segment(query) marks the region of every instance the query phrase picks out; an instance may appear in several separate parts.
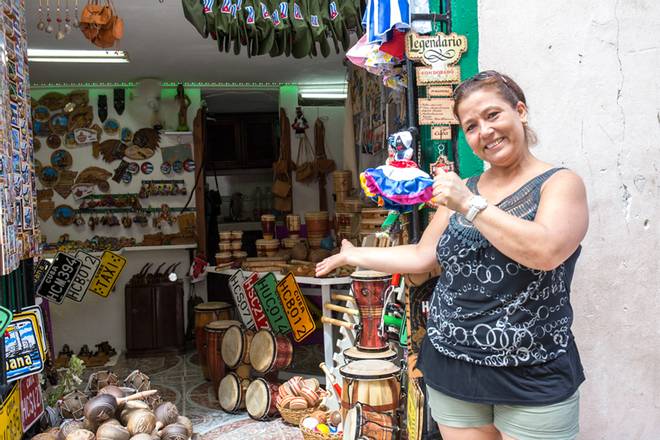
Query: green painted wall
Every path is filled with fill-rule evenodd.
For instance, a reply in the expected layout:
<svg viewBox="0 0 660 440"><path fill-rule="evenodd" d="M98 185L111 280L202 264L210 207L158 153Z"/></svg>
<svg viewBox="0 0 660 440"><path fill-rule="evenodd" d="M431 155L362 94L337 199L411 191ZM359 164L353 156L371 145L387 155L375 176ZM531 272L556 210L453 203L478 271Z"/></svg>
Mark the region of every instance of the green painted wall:
<svg viewBox="0 0 660 440"><path fill-rule="evenodd" d="M479 72L478 61L478 29L477 0L446 0L451 2L451 30L468 38L468 50L462 57L460 63L462 80ZM430 140L430 126L423 126L420 130L422 154L421 168L428 170L430 163L435 162L439 153L447 155L450 159L454 160L449 141ZM461 177L467 177L481 173L483 169L483 162L473 154L466 142L462 131L458 129L458 155ZM443 0L430 0L431 12L438 13L445 13ZM443 23L436 23L434 27L435 32L449 32ZM420 87L419 92L419 97L426 97L425 87Z"/></svg>

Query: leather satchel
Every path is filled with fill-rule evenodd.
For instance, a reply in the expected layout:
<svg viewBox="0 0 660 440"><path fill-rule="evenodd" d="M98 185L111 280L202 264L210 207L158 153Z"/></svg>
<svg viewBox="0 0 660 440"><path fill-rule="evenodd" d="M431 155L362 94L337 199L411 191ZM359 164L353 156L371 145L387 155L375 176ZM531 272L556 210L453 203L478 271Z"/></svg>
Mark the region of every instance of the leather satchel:
<svg viewBox="0 0 660 440"><path fill-rule="evenodd" d="M286 198L290 194L291 188L291 184L286 180L275 180L272 186L271 192L277 197L282 198Z"/></svg>

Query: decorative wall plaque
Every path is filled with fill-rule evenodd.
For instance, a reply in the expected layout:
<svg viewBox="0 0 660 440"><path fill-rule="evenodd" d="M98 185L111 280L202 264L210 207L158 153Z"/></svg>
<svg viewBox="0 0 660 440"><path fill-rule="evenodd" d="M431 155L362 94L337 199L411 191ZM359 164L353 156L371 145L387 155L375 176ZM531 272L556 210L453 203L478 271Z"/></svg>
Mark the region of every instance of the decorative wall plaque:
<svg viewBox="0 0 660 440"><path fill-rule="evenodd" d="M428 66L435 65L452 65L456 63L460 60L461 56L468 48L467 37L454 33L448 34L441 33L431 36L422 36L413 32L409 32L406 36L406 57L414 61L419 61Z"/></svg>
<svg viewBox="0 0 660 440"><path fill-rule="evenodd" d="M454 100L447 98L420 98L418 101L418 117L420 125L429 125L440 124L449 125L458 123L453 113Z"/></svg>
<svg viewBox="0 0 660 440"><path fill-rule="evenodd" d="M451 127L445 125L443 126L431 126L431 140L451 140Z"/></svg>
<svg viewBox="0 0 660 440"><path fill-rule="evenodd" d="M453 94L453 87L451 86L431 85L427 87L427 96L432 97L451 97Z"/></svg>
<svg viewBox="0 0 660 440"><path fill-rule="evenodd" d="M418 85L439 84L456 84L460 83L460 66L448 66L444 67L416 67L416 80Z"/></svg>

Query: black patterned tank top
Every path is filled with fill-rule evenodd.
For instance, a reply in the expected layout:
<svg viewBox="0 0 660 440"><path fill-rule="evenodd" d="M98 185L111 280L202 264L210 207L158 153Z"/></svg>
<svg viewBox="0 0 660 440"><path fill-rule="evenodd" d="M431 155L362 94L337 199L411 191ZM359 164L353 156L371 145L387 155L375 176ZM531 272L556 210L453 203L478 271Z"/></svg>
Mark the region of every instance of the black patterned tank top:
<svg viewBox="0 0 660 440"><path fill-rule="evenodd" d="M454 213L445 232L440 239L436 250L438 260L444 269L433 294L427 328L429 340L438 351L446 356L480 365L497 367L535 365L548 362L562 355L572 340L571 326L574 316L569 300L571 282L576 261L580 252L580 247L565 261L554 270L546 271L532 269L518 263L501 253L461 214ZM534 220L538 208L542 184L560 168L553 168L532 179L496 206L510 214L526 220ZM477 183L480 176L475 176L466 181L469 189L478 195Z"/></svg>

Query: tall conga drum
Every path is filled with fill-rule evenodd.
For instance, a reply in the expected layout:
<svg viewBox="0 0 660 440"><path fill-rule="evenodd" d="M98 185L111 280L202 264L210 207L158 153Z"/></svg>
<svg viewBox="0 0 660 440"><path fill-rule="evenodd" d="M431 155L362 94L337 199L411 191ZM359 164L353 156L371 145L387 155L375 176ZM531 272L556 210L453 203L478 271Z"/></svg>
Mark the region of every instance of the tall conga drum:
<svg viewBox="0 0 660 440"><path fill-rule="evenodd" d="M387 413L374 411L367 405L357 403L354 407L347 412L343 426L344 429L343 440L358 440L362 439L379 440L393 440L398 429L393 416Z"/></svg>
<svg viewBox="0 0 660 440"><path fill-rule="evenodd" d="M361 350L356 347L351 347L343 351L343 355L346 363L359 360L382 360L394 362L398 356L397 352L389 348L383 351L365 351Z"/></svg>
<svg viewBox="0 0 660 440"><path fill-rule="evenodd" d="M226 376L222 378L217 389L218 396L218 400L222 409L227 412L232 413L245 409L246 392L250 383L249 379L242 378L233 372L229 372Z"/></svg>
<svg viewBox="0 0 660 440"><path fill-rule="evenodd" d="M250 362L255 371L259 373L267 373L286 368L291 364L293 357L293 347L291 341L287 336L273 334L270 330L262 329L255 333L250 346Z"/></svg>
<svg viewBox="0 0 660 440"><path fill-rule="evenodd" d="M209 372L209 377L213 385L213 390L217 390L220 381L225 375L226 366L221 355L221 345L224 334L230 326L239 326L242 324L238 321L230 320L217 320L209 323L205 326L207 355L207 364Z"/></svg>
<svg viewBox="0 0 660 440"><path fill-rule="evenodd" d="M340 374L343 378L343 383L341 401L342 416L358 402L368 405L375 411L386 412L392 415L399 406L400 384L398 376L401 369L391 362L380 360L358 360L339 368Z"/></svg>
<svg viewBox="0 0 660 440"><path fill-rule="evenodd" d="M360 314L360 325L357 346L360 350L367 351L384 351L388 349L387 339L387 335L381 331L381 322L384 305L384 298L386 290L391 284L392 275L374 271L356 271L351 274L352 281L351 286L352 291L357 303Z"/></svg>
<svg viewBox="0 0 660 440"><path fill-rule="evenodd" d="M244 329L237 325L233 325L228 327L224 334L221 346L221 354L226 366L231 369L235 369L244 364L250 364L250 347L254 333L252 330Z"/></svg>
<svg viewBox="0 0 660 440"><path fill-rule="evenodd" d="M206 341L205 326L210 322L218 320L227 320L231 319L233 305L226 302L206 302L195 306L195 341L201 367L205 379L210 380L206 355L207 350L206 345Z"/></svg>
<svg viewBox="0 0 660 440"><path fill-rule="evenodd" d="M258 378L251 382L246 394L246 408L249 416L256 420L266 420L275 416L278 412L276 405L276 401L279 393L279 384L272 383L262 378Z"/></svg>

